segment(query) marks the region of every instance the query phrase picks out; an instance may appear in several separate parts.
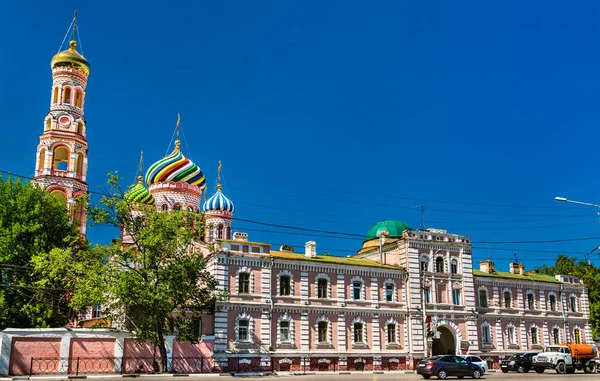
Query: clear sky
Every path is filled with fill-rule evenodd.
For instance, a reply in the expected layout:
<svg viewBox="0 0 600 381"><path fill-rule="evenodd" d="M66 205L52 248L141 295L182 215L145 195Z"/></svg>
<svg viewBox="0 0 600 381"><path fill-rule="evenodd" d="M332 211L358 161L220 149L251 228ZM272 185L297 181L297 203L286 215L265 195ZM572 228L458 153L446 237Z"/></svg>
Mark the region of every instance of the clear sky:
<svg viewBox="0 0 600 381"><path fill-rule="evenodd" d="M302 251L305 241L316 239L318 252L347 256L360 248L363 234L378 220L399 219L418 229L421 213L415 206L425 204L425 225L473 237L475 262L491 257L503 271L515 252L528 269L553 261L558 253L566 252L581 256L600 245L600 239L570 240L576 238L600 237L597 210L553 201L556 195L600 204L598 169L600 60L599 2L530 1L485 2L369 1L128 1L64 2L8 0L1 3L0 111L3 116L0 140L0 170L32 176L35 164L35 151L49 105L51 84L50 59L57 51L77 6L83 53L91 64L85 114L88 124L90 190L99 192L108 172L117 169L129 183L134 183L140 150L145 150L145 168L166 154L179 112L186 139L181 148L206 172L210 195L215 189L217 162L223 160L224 193L235 202L237 218L271 224L352 234L344 237L234 220L234 230L248 232L251 240L294 245ZM94 227L88 229L90 240L104 243L119 233L114 229ZM519 241L567 240L553 243L518 243Z"/></svg>

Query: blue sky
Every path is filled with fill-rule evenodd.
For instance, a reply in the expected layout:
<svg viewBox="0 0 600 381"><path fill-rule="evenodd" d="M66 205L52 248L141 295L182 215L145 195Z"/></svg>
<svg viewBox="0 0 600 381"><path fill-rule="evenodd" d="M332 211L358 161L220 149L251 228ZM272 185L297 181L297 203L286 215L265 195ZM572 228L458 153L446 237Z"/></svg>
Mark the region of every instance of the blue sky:
<svg viewBox="0 0 600 381"><path fill-rule="evenodd" d="M420 212L414 206L425 204L425 225L472 237L475 261L491 257L503 271L515 252L528 269L553 261L560 251L582 256L600 244L600 239L545 243L516 243L600 236L597 209L554 202L555 195L600 204L598 169L600 61L600 5L595 2L425 2L303 1L137 2L77 2L83 52L91 65L85 113L88 124L90 190L99 192L108 172L117 169L130 184L135 180L140 149L145 151L145 168L166 154L179 112L187 143L182 151L202 167L213 193L218 160L223 160L224 192L236 203L236 217L264 223L363 235L377 220L398 219L419 228ZM0 170L32 176L35 163L35 151L49 104L51 82L50 59L56 53L72 18L73 2L5 1L0 7L2 55L0 105L4 125L0 137ZM318 251L347 256L361 247L361 237L337 238L324 234L235 221L235 230L249 232L250 239L302 248L307 239L316 239ZM91 241L106 242L119 231L95 226L88 230Z"/></svg>

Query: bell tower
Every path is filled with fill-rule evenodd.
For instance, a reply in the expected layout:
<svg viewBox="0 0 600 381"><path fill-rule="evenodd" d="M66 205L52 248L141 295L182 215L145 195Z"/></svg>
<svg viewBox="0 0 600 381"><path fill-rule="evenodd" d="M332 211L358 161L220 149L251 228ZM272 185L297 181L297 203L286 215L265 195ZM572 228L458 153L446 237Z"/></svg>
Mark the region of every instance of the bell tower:
<svg viewBox="0 0 600 381"><path fill-rule="evenodd" d="M44 188L51 194L63 200L72 216L73 220L80 224L80 233L85 236L86 230L86 219L84 207L77 201L77 197L88 193L88 186L86 182L86 177L88 161L88 144L86 138L86 121L84 117L84 111L87 81L90 73L90 65L81 53L77 49L77 16L76 11L72 23L67 34L71 33L71 38L68 49L57 53L51 60L52 77L53 81L50 96L50 109L44 120L43 132L40 136L40 142L37 148L34 183Z"/></svg>

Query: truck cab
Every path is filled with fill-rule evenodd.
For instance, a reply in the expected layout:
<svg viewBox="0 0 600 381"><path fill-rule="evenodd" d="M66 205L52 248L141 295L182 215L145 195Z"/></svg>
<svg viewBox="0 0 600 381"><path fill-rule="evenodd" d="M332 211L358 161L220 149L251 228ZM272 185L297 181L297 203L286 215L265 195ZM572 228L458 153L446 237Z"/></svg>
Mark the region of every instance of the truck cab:
<svg viewBox="0 0 600 381"><path fill-rule="evenodd" d="M583 370L587 373L595 372L596 368L595 358L597 353L594 347L583 344L568 344L564 345L555 345L546 347L545 351L533 357L532 364L537 373L543 373L545 369L553 369L558 373L567 373L571 374L578 370Z"/></svg>

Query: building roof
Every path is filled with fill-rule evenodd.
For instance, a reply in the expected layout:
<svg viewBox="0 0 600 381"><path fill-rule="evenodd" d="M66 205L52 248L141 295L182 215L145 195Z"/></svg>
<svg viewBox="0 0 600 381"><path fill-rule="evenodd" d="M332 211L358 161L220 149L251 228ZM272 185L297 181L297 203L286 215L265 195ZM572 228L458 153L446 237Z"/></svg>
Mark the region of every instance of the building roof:
<svg viewBox="0 0 600 381"><path fill-rule="evenodd" d="M411 230L410 226L401 221L395 220L385 220L380 222L379 222L370 228L365 237L364 242L379 238L382 232L387 231L390 238L398 238L402 237L402 233L406 230Z"/></svg>
<svg viewBox="0 0 600 381"><path fill-rule="evenodd" d="M383 265L377 262L368 259L352 257L343 257L327 255L319 255L313 258L306 257L304 254L300 253L276 251L271 251L270 253L271 257L280 259L306 261L311 262L337 264L342 265L355 266L370 267L403 270L399 266Z"/></svg>
<svg viewBox="0 0 600 381"><path fill-rule="evenodd" d="M489 273L474 269L472 274L475 276L489 277L500 278L513 279L517 279L525 281L543 282L554 283L561 283L551 275L541 274L524 274L524 275L507 272L494 271L493 273Z"/></svg>

